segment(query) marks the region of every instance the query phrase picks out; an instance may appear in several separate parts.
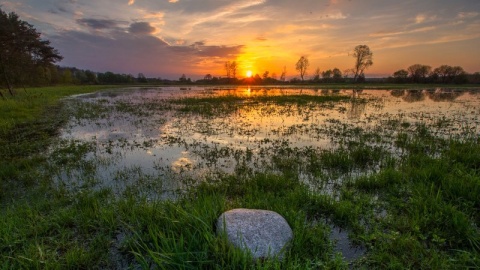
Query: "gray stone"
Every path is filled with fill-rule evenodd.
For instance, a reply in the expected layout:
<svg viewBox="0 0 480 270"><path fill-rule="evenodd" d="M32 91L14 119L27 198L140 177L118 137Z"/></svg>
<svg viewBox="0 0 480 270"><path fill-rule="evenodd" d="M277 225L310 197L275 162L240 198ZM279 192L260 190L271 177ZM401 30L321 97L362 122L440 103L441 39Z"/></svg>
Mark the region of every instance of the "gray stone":
<svg viewBox="0 0 480 270"><path fill-rule="evenodd" d="M285 219L276 212L264 210L242 209L233 209L222 214L217 221L217 233L225 233L227 238L235 247L251 252L253 259L277 257L282 260L283 254L286 246L293 236L293 232Z"/></svg>

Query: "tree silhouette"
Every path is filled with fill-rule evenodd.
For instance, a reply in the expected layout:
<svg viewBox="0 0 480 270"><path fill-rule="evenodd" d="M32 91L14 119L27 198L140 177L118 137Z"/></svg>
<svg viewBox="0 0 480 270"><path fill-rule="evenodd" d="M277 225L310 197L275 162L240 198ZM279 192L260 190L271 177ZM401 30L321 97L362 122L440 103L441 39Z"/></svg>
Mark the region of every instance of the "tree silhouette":
<svg viewBox="0 0 480 270"><path fill-rule="evenodd" d="M407 81L408 75L409 74L407 70L403 69L402 69L393 73L393 75L395 82L399 83L403 83Z"/></svg>
<svg viewBox="0 0 480 270"><path fill-rule="evenodd" d="M354 73L354 81L357 82L361 76L364 78L364 70L373 65L373 59L372 61L373 54L369 47L366 45L359 45L355 47L354 51L353 56L355 59L355 65L353 69Z"/></svg>
<svg viewBox="0 0 480 270"><path fill-rule="evenodd" d="M466 73L462 67L458 66L441 65L440 67L434 69L433 74L440 78L442 83L457 82L457 83L462 82L462 78L463 76L466 80Z"/></svg>
<svg viewBox="0 0 480 270"><path fill-rule="evenodd" d="M0 9L0 82L6 85L11 95L14 95L13 84L24 78L32 77L33 74L39 70L38 67L46 69L50 67L53 63L61 60L62 56L51 46L49 40L42 40L40 37L41 34L30 24L24 21L20 20L19 16L13 12L8 14Z"/></svg>
<svg viewBox="0 0 480 270"><path fill-rule="evenodd" d="M321 72L319 67L316 67L318 68L314 71L313 80L313 81L318 82L320 81Z"/></svg>
<svg viewBox="0 0 480 270"><path fill-rule="evenodd" d="M407 69L413 82L417 82L415 83L422 82L426 82L426 79L429 74L431 70L431 66L418 64L413 64L415 65L412 65Z"/></svg>
<svg viewBox="0 0 480 270"><path fill-rule="evenodd" d="M282 82L285 82L286 78L286 66L284 66L284 67L281 74L280 79Z"/></svg>
<svg viewBox="0 0 480 270"><path fill-rule="evenodd" d="M342 80L342 73L338 68L334 68L332 72L333 72L333 78L335 82L338 82Z"/></svg>
<svg viewBox="0 0 480 270"><path fill-rule="evenodd" d="M238 65L235 61L229 62L231 61L227 61L224 66L226 73L227 78L232 78L236 79L236 74L238 69Z"/></svg>
<svg viewBox="0 0 480 270"><path fill-rule="evenodd" d="M309 66L309 61L307 57L303 56L301 56L301 58L297 61L296 65L296 69L300 74L300 75L302 82L304 81L304 77Z"/></svg>

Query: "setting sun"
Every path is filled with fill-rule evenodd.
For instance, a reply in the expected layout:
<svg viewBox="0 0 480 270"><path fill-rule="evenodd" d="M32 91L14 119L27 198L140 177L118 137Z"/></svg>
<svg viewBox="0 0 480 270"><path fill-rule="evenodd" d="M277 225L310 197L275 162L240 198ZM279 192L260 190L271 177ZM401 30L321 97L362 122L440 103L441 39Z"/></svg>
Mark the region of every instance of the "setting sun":
<svg viewBox="0 0 480 270"><path fill-rule="evenodd" d="M246 72L246 76L250 78L251 76L252 78L252 71L249 70Z"/></svg>

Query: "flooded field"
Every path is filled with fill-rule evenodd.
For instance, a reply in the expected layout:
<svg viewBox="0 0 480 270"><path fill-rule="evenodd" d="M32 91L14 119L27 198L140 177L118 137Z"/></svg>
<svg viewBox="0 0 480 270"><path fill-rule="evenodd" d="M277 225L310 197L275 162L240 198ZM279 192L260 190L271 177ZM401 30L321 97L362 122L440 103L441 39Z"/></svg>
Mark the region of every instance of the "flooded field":
<svg viewBox="0 0 480 270"><path fill-rule="evenodd" d="M456 261L467 268L478 263L480 193L478 144L480 140L480 90L435 89L397 90L334 90L303 88L255 87L220 88L202 87L161 87L116 89L72 97L65 101L65 109L69 119L60 131L59 139L49 150L46 172L53 177L55 187L77 198L92 193L113 198L138 207L122 217L131 221L116 230L116 246L128 244L127 250L134 250L135 259L114 253L134 265L138 262L147 265L152 258L162 261L164 249L154 239L175 243L185 232L184 228L173 230L180 235L164 239L158 236L177 226L177 215L182 214L181 222L207 220L202 223L204 234L212 234L212 223L222 210L241 207L276 210L284 215L296 232L288 265L296 265L298 256L313 258L302 262L311 267L364 266L407 265L412 268L435 267L424 260L424 256L432 258L438 266ZM164 231L144 235L144 224L150 228L159 222L146 213L144 221L139 221L136 212L156 209L157 204L173 218L158 225L169 227ZM199 240L195 225L190 232L190 242ZM199 255L176 251L172 257L184 262L184 254ZM182 211L184 206L193 207L202 213ZM204 254L222 254L229 255L210 251ZM179 203L173 207L170 201ZM169 214L171 207L177 210Z"/></svg>
<svg viewBox="0 0 480 270"><path fill-rule="evenodd" d="M67 103L74 116L61 132L61 141L52 150L53 162L61 162L66 148L74 148L84 162L78 167L65 166L58 173L58 182L71 187L86 185L112 188L119 194L133 190L152 197L172 196L176 192L201 181L216 181L220 175L231 174L250 176L258 172L277 172L288 173L299 177L317 191L335 195L335 186L349 178L377 171L394 159L401 159L404 151L399 145L405 136L423 129L435 136L444 138L480 135L480 96L477 91L466 91L449 89L395 90L335 90L284 88L252 88L248 87L226 88L193 87L189 88L167 87L163 88L130 88L73 97ZM352 152L346 156L331 155Z"/></svg>

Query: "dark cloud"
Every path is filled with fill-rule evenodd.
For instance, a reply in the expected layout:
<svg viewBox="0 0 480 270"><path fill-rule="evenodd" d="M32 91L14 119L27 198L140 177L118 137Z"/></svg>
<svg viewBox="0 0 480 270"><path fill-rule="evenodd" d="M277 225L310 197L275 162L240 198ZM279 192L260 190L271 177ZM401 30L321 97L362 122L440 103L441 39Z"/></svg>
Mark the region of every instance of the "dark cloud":
<svg viewBox="0 0 480 270"><path fill-rule="evenodd" d="M51 13L55 14L68 13L72 13L70 12L65 8L63 7L58 6L60 7L53 8L48 11Z"/></svg>
<svg viewBox="0 0 480 270"><path fill-rule="evenodd" d="M156 30L156 28L152 26L147 22L135 22L137 23L132 23L129 28L129 32L133 34L150 34L155 32Z"/></svg>
<svg viewBox="0 0 480 270"><path fill-rule="evenodd" d="M85 19L77 19L76 21L79 25L86 26L90 28L95 30L108 29L112 29L117 28L120 22L115 20L103 19L83 18Z"/></svg>
<svg viewBox="0 0 480 270"><path fill-rule="evenodd" d="M143 73L149 76L160 76L164 78L178 78L179 74L192 72L206 60L223 59L232 59L241 52L244 46L206 46L204 42L200 41L191 45L181 46L172 46L152 35L133 35L127 32L114 30L107 36L98 34L75 31L68 31L51 39L54 45L64 57L62 65L71 66L104 72L109 70L113 72L131 74ZM202 75L206 67L202 66Z"/></svg>
<svg viewBox="0 0 480 270"><path fill-rule="evenodd" d="M198 42L194 42L191 46L205 46L205 42L203 41L196 41Z"/></svg>
<svg viewBox="0 0 480 270"><path fill-rule="evenodd" d="M71 3L57 2L53 5L53 7L48 10L50 13L55 14L64 14L66 15L73 14L72 9L72 5Z"/></svg>
<svg viewBox="0 0 480 270"><path fill-rule="evenodd" d="M198 49L196 53L198 56L207 57L216 57L227 58L235 56L239 54L244 47L243 45L240 45L236 46L204 46Z"/></svg>

